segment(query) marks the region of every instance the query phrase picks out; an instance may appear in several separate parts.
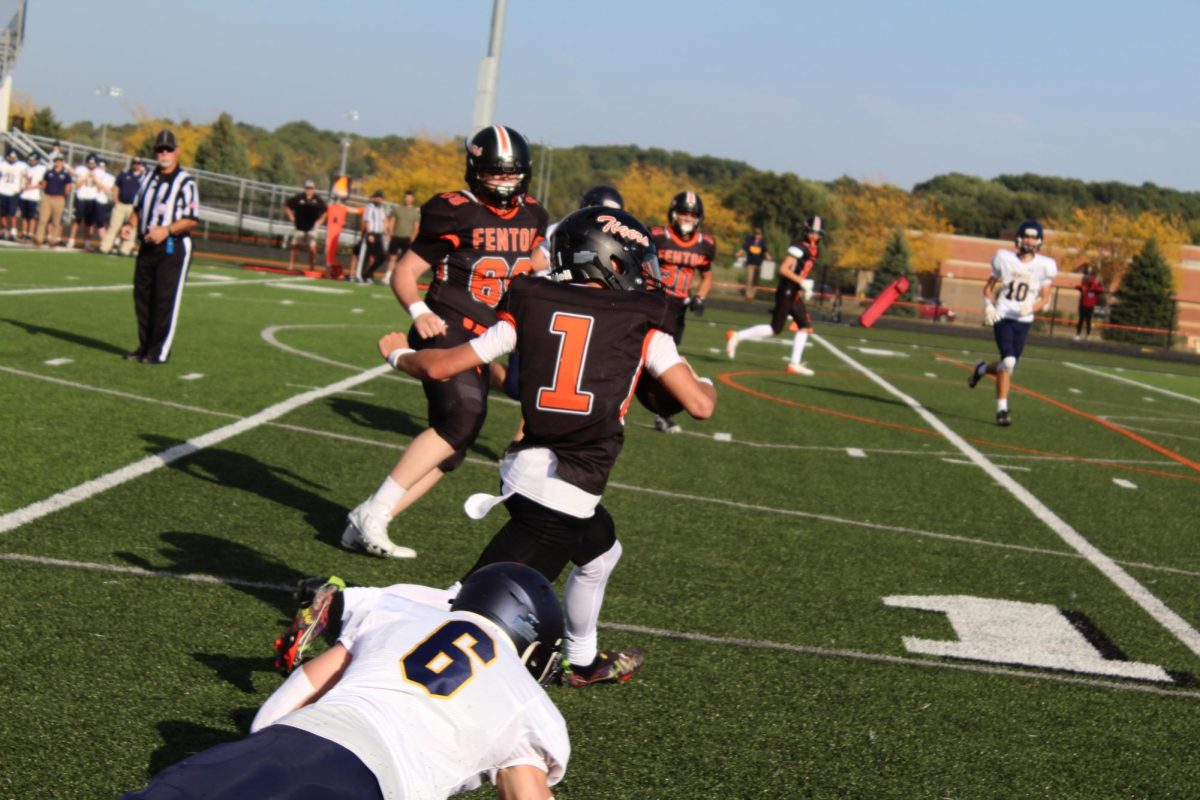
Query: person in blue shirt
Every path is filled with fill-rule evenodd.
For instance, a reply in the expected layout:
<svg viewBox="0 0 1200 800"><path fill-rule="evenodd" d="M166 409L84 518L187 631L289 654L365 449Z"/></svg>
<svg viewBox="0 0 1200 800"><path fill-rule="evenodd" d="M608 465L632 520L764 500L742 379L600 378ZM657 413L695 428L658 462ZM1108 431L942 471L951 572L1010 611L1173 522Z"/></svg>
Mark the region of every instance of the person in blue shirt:
<svg viewBox="0 0 1200 800"><path fill-rule="evenodd" d="M53 166L46 173L41 182L42 200L40 205L36 238L36 246L43 246L47 241L47 237L53 228L52 244L57 244L62 234L62 220L67 192L73 181L72 172L66 167L63 153L59 152L53 156Z"/></svg>
<svg viewBox="0 0 1200 800"><path fill-rule="evenodd" d="M109 224L99 249L102 254L111 254L119 232L121 237L119 251L122 256L132 256L135 239L132 230L127 228L127 224L133 212L133 204L140 186L146 175L145 165L141 160L135 158L128 167L119 174L116 179L114 203Z"/></svg>

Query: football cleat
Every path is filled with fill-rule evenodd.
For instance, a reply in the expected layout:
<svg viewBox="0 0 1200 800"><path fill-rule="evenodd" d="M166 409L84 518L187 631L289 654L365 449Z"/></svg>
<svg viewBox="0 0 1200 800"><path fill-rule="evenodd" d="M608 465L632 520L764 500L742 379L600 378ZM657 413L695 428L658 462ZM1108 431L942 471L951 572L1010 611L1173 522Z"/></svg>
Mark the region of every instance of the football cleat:
<svg viewBox="0 0 1200 800"><path fill-rule="evenodd" d="M1008 410L997 411L996 418L997 425L1004 427L1010 426L1012 422L1010 414Z"/></svg>
<svg viewBox="0 0 1200 800"><path fill-rule="evenodd" d="M735 331L731 329L726 331L726 344L725 348L728 359L735 359L737 347L739 342L738 337Z"/></svg>
<svg viewBox="0 0 1200 800"><path fill-rule="evenodd" d="M975 366L971 374L968 378L968 386L973 389L986 373L985 369L986 365L986 361L980 361Z"/></svg>
<svg viewBox="0 0 1200 800"><path fill-rule="evenodd" d="M806 363L795 363L789 362L786 369L787 373L804 376L811 376L816 375L814 371L807 367Z"/></svg>
<svg viewBox="0 0 1200 800"><path fill-rule="evenodd" d="M656 416L654 424L655 429L663 433L677 434L682 432L682 427L670 417Z"/></svg>
<svg viewBox="0 0 1200 800"><path fill-rule="evenodd" d="M414 558L416 554L415 550L393 544L388 535L386 522L370 510L369 501L365 501L347 515L348 524L342 535L341 546L346 549L384 558Z"/></svg>
<svg viewBox="0 0 1200 800"><path fill-rule="evenodd" d="M643 667L645 660L643 650L635 647L622 650L599 650L596 658L588 668L582 669L565 663L563 677L567 685L573 688L580 688L600 682L622 682L630 680L635 672Z"/></svg>
<svg viewBox="0 0 1200 800"><path fill-rule="evenodd" d="M333 600L345 587L344 581L336 576L303 579L299 584L295 594L301 605L287 631L275 641L275 669L284 675L289 675L305 658L311 645L326 628Z"/></svg>

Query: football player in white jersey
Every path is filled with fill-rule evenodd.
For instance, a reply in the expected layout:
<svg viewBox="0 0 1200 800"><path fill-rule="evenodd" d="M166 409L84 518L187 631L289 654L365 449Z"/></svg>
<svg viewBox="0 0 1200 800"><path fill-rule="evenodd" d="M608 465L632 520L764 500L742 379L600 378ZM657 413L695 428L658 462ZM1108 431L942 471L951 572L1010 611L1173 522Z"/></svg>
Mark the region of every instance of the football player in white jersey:
<svg viewBox="0 0 1200 800"><path fill-rule="evenodd" d="M163 771L143 790L122 797L152 800L245 797L349 799L440 799L493 782L501 800L546 800L565 772L570 748L564 719L541 686L555 674L564 618L552 585L531 567L497 562L466 578L449 607L423 603L446 593L417 586L409 597L397 587L363 591L334 646L293 673L260 710L246 739L207 750Z"/></svg>
<svg viewBox="0 0 1200 800"><path fill-rule="evenodd" d="M1004 249L997 251L992 261L992 274L983 289L985 323L994 326L994 336L1001 358L991 363L978 362L967 382L972 389L986 373L995 376L997 403L996 422L1001 426L1011 425L1008 397L1012 376L1036 314L1049 303L1052 282L1057 272L1056 261L1039 253L1043 240L1043 228L1036 220L1025 220L1018 228L1015 240L1017 252Z"/></svg>
<svg viewBox="0 0 1200 800"><path fill-rule="evenodd" d="M4 162L0 163L0 238L7 238L17 241L17 217L19 209L19 195L24 186L24 181L27 169L26 164L20 161L15 150L10 149L7 153Z"/></svg>

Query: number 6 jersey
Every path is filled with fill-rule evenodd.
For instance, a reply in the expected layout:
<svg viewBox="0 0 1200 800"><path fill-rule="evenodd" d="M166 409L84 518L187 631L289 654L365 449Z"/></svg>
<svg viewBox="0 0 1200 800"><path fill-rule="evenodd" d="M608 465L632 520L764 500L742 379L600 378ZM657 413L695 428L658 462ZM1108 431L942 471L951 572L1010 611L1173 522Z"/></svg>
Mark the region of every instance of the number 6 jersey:
<svg viewBox="0 0 1200 800"><path fill-rule="evenodd" d="M521 203L506 211L499 211L482 203L466 190L437 195L422 206L417 240L411 245L415 253L434 266L434 276L425 300L434 311L445 317L448 310L475 324L466 326L478 333L496 323L495 309L513 277L531 270L529 255L544 239L548 218L547 212L532 197L526 196Z"/></svg>
<svg viewBox="0 0 1200 800"><path fill-rule="evenodd" d="M1034 321L1034 314L1021 314L1021 305L1031 305L1037 298L1043 286L1049 285L1057 273L1057 266L1054 259L1036 253L1029 262L1022 262L1017 254L1009 250L1001 249L994 256L992 262L992 276L1001 284L1001 290L995 304L1001 318L1029 322Z"/></svg>

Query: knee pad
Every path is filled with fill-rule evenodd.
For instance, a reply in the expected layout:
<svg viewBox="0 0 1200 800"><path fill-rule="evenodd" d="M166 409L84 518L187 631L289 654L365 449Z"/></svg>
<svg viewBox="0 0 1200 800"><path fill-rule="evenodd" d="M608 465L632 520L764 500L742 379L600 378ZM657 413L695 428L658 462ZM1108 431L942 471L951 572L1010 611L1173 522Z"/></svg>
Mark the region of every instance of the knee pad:
<svg viewBox="0 0 1200 800"><path fill-rule="evenodd" d="M1003 358L1000 363L1000 368L1006 371L1010 376L1014 373L1017 362L1017 357L1009 356Z"/></svg>

